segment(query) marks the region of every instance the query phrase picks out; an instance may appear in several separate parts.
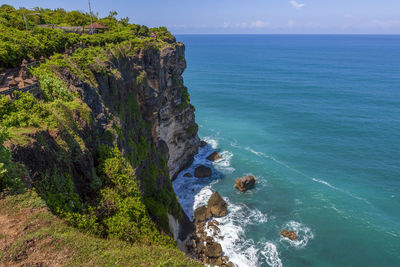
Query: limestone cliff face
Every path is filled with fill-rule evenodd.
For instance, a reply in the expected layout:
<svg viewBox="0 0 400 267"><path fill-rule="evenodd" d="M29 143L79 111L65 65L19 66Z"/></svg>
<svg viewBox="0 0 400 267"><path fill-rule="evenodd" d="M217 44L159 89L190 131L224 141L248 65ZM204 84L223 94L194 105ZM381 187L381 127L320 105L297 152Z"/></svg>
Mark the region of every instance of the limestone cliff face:
<svg viewBox="0 0 400 267"><path fill-rule="evenodd" d="M197 152L199 141L197 134L197 126L195 123L194 108L188 104L186 105L182 104L182 96L183 84L182 73L186 67L186 63L184 59L184 48L183 44L179 44L174 48L166 48L155 54L141 53L138 58L145 70L147 75L147 86L144 86L144 90L139 90L139 101L142 106L147 119L153 123L153 137L155 142L165 142L168 148L168 167L170 176L173 180L180 170L190 165L193 161L193 157Z"/></svg>
<svg viewBox="0 0 400 267"><path fill-rule="evenodd" d="M96 76L99 83L98 92L101 98L101 102L106 103L106 109L112 107L118 111L121 100L128 98L130 93L136 95L143 119L151 124L151 131L153 141L167 158L170 179L174 179L179 171L191 164L193 157L198 151L199 139L197 135L197 126L195 122L194 107L187 103L183 103L186 89L183 85L182 74L186 67L184 56L185 49L183 44L178 43L173 47L168 47L160 50L148 49L142 49L134 56L123 56L109 63L108 68L116 70L119 75L105 76ZM85 88L83 95L89 95L83 99L91 106L99 104L91 98L92 93L87 93L90 89ZM99 109L96 115L102 117L106 112L103 108ZM122 122L121 127L129 131L129 122Z"/></svg>

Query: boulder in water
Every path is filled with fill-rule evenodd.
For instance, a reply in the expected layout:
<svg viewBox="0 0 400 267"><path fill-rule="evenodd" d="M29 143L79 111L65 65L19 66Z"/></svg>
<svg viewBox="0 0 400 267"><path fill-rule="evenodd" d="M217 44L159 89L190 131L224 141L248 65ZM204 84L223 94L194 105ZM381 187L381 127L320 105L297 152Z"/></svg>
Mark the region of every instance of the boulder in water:
<svg viewBox="0 0 400 267"><path fill-rule="evenodd" d="M190 178L193 177L192 174L188 173L186 173L185 172L184 177Z"/></svg>
<svg viewBox="0 0 400 267"><path fill-rule="evenodd" d="M215 151L207 157L207 160L212 161L214 162L219 160L223 158L219 155L219 153Z"/></svg>
<svg viewBox="0 0 400 267"><path fill-rule="evenodd" d="M211 214L207 206L202 206L198 208L194 211L194 220L196 224L201 222L205 222L207 220L211 217Z"/></svg>
<svg viewBox="0 0 400 267"><path fill-rule="evenodd" d="M208 177L212 175L212 171L211 168L201 165L202 166L200 166L196 168L195 167L195 171L194 176L198 178L203 178Z"/></svg>
<svg viewBox="0 0 400 267"><path fill-rule="evenodd" d="M282 236L291 240L293 240L297 239L297 236L295 232L293 231L288 231L284 229L281 232L281 234Z"/></svg>
<svg viewBox="0 0 400 267"><path fill-rule="evenodd" d="M218 192L214 192L211 196L208 201L208 208L212 216L219 217L225 216L227 214L227 210L228 206L227 204Z"/></svg>
<svg viewBox="0 0 400 267"><path fill-rule="evenodd" d="M205 147L205 145L206 147L208 143L205 141L201 140L199 146L201 148Z"/></svg>
<svg viewBox="0 0 400 267"><path fill-rule="evenodd" d="M211 241L206 243L205 254L208 258L221 258L222 256L222 248L220 244L216 242Z"/></svg>
<svg viewBox="0 0 400 267"><path fill-rule="evenodd" d="M254 176L249 175L247 176L246 176L239 178L235 181L235 183L234 187L243 192L244 191L245 191L254 185L257 180L256 180Z"/></svg>

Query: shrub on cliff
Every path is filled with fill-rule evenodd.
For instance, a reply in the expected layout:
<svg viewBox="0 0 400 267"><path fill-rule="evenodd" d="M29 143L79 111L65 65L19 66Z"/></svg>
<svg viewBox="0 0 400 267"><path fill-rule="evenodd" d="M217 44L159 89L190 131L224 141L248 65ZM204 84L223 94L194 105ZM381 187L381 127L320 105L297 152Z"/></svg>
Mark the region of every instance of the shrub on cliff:
<svg viewBox="0 0 400 267"><path fill-rule="evenodd" d="M9 139L6 128L0 127L0 194L3 190L7 190L13 192L19 191L23 188L23 184L20 179L20 175L22 174L22 170L20 166L19 166L11 160L11 154L8 149L4 146L4 142Z"/></svg>
<svg viewBox="0 0 400 267"><path fill-rule="evenodd" d="M138 183L133 169L129 162L124 158L117 147L112 149L102 144L99 148L99 163L97 167L97 173L101 179L103 186L100 192L97 204L81 211L82 215L76 214L70 209L65 209L61 214L65 216L73 225L83 228L91 232L95 232L100 229L99 234L117 238L132 242L156 243L166 245L174 246L174 241L168 236L159 233L154 223L150 218L148 214L141 194L139 190ZM95 225L96 229L92 229Z"/></svg>

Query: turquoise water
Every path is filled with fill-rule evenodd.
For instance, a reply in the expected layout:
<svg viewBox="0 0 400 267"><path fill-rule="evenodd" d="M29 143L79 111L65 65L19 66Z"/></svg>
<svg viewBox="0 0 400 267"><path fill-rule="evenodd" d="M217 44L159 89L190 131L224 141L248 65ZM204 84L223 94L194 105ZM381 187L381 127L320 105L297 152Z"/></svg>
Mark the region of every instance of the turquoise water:
<svg viewBox="0 0 400 267"><path fill-rule="evenodd" d="M191 95L191 100L196 109L196 119L200 127L199 136L208 140L210 146L200 151L193 166L188 171L199 164L213 165L214 173L212 178L201 180L179 176L174 185L183 206L190 216L194 206L203 204L212 191L218 191L230 203L229 216L220 220L225 238L220 241L226 254L239 266L400 266L400 36L366 36L236 35L181 35L176 38L185 43L188 67L184 74L185 82ZM233 187L235 178L251 173L259 179L255 188L244 193L237 192ZM293 243L281 238L280 231L284 228L297 231L299 239ZM212 164L204 159L214 148L223 154L223 161ZM193 195L184 194L184 188L193 190Z"/></svg>

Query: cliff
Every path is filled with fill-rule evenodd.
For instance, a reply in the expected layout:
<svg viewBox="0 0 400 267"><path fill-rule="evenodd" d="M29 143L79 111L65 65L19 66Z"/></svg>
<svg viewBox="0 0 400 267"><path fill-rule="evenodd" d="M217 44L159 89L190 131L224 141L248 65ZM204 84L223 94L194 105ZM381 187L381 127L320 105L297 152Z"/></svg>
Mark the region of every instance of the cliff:
<svg viewBox="0 0 400 267"><path fill-rule="evenodd" d="M183 242L193 230L193 226L181 208L173 191L171 181L182 169L191 163L199 145L193 107L189 102L188 90L183 84L182 74L186 66L184 55L184 44L174 42L160 44L154 40L147 43L128 43L118 44L99 50L95 48L81 49L70 55L57 55L33 71L41 82L44 98L58 85L73 96L69 99L36 100L26 96L22 98L25 103L26 99L46 108L50 115L34 126L10 128L12 139L6 144L12 154L13 160L26 168L25 182L35 188L53 211L71 220L73 225L81 227L82 223L77 217L85 215L85 224L99 225L104 228L99 234L114 234L133 241L146 235L147 230L140 234L132 236L115 229L116 225L110 223L109 218L126 218L119 214L123 208L109 207L114 200L109 200L110 196L104 193L105 189L118 187L120 182L113 180L114 171L107 169L108 160L118 159L118 171L128 175L137 181L141 202L158 230L166 235L172 235L180 248L184 249ZM128 193L118 190L112 192L124 196ZM80 61L83 57L86 61L84 66ZM109 216L104 216L105 209ZM137 222L138 218L134 217L133 221ZM130 211L126 211L129 218ZM91 228L86 225L82 228Z"/></svg>

